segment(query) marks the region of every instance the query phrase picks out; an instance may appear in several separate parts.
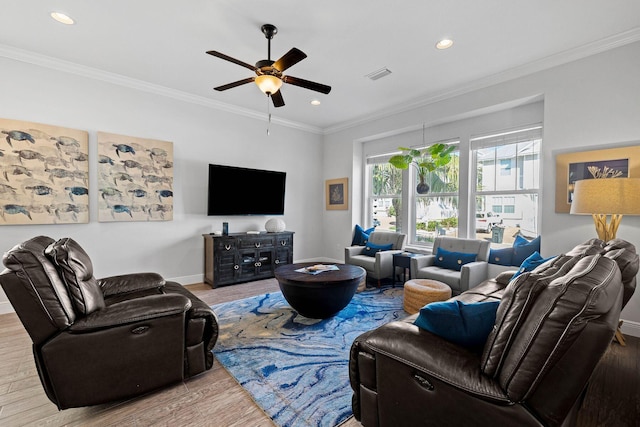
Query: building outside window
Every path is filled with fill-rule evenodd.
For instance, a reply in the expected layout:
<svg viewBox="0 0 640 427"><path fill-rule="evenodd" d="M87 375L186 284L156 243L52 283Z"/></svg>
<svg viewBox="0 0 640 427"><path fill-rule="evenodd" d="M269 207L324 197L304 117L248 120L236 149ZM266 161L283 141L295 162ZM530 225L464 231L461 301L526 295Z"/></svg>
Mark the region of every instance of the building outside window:
<svg viewBox="0 0 640 427"><path fill-rule="evenodd" d="M415 226L413 235L409 238L409 242L431 244L437 235L458 237L459 198L460 153L457 149L451 153L452 159L449 164L427 174L426 182L429 186L429 192L425 194L418 194L415 186L411 189L413 193L413 210L415 214ZM457 141L449 144L458 145Z"/></svg>
<svg viewBox="0 0 640 427"><path fill-rule="evenodd" d="M375 226L377 230L392 231L396 231L400 232L403 228L399 219L402 208L402 190L403 176L402 171L395 168L388 163L389 155L381 156L367 158L368 196L367 211L370 215L366 224L369 227Z"/></svg>
<svg viewBox="0 0 640 427"><path fill-rule="evenodd" d="M537 221L540 184L540 151L542 135L542 126L532 126L527 128L472 138L470 142L476 175L475 180L476 217L475 238L490 239L493 246L510 246L518 233L532 238L540 233Z"/></svg>
<svg viewBox="0 0 640 427"><path fill-rule="evenodd" d="M364 227L375 226L377 230L406 232L408 245L430 247L437 236L443 236L484 239L490 241L493 247L511 246L517 234L532 238L539 234L538 218L540 195L540 158L542 138L542 125L537 124L504 131L487 133L458 140L439 140L457 147L452 153L453 160L447 165L429 174L426 179L430 190L425 194L418 194L417 189L418 178L416 168L411 167L407 170L399 170L388 163L389 158L399 152L371 153L366 158L365 179L366 193ZM403 142L393 139L388 145L393 150ZM464 194L460 193L461 182L471 187Z"/></svg>

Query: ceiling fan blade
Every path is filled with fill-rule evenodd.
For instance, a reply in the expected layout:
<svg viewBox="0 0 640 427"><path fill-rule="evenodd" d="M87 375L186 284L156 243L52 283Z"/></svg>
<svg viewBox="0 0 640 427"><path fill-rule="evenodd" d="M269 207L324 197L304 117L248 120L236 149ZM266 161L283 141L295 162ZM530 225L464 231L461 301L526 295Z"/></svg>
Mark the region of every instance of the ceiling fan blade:
<svg viewBox="0 0 640 427"><path fill-rule="evenodd" d="M255 77L251 77L249 78L243 79L238 81L219 86L214 88L214 90L218 91L222 91L230 89L244 84L253 82L255 79Z"/></svg>
<svg viewBox="0 0 640 427"><path fill-rule="evenodd" d="M282 72L299 62L307 57L305 53L298 49L294 47L285 54L272 65L273 67Z"/></svg>
<svg viewBox="0 0 640 427"><path fill-rule="evenodd" d="M291 76L283 76L282 81L286 83L302 87L308 89L316 91L327 94L331 91L331 87L326 85L310 81L295 77Z"/></svg>
<svg viewBox="0 0 640 427"><path fill-rule="evenodd" d="M255 66L242 61L236 59L222 53L215 51L207 51L206 53L211 55L228 61L244 67L249 69L256 72L257 68Z"/></svg>
<svg viewBox="0 0 640 427"><path fill-rule="evenodd" d="M279 90L273 94L269 95L271 96L274 107L281 107L285 105L281 92L281 90Z"/></svg>

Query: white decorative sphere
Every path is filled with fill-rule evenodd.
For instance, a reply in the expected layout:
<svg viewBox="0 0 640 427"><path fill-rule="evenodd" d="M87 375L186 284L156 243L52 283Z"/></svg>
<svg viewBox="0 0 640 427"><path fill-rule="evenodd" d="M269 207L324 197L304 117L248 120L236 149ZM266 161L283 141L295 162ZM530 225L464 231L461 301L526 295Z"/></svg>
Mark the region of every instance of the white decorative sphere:
<svg viewBox="0 0 640 427"><path fill-rule="evenodd" d="M265 224L265 230L268 232L280 232L284 231L286 227L285 223L282 219L278 218L270 218Z"/></svg>

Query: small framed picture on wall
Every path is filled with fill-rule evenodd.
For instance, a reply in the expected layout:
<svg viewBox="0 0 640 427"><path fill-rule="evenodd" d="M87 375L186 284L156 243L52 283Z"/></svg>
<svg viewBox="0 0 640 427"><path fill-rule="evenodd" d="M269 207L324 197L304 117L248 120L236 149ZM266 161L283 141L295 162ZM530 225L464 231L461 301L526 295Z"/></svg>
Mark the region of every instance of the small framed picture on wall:
<svg viewBox="0 0 640 427"><path fill-rule="evenodd" d="M348 210L348 178L344 178L325 180L325 192L326 210Z"/></svg>

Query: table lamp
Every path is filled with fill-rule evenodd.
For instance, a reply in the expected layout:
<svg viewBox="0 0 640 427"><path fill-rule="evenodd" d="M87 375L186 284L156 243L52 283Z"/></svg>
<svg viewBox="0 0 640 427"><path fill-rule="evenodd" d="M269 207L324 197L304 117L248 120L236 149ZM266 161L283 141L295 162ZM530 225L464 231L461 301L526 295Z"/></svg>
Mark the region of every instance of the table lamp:
<svg viewBox="0 0 640 427"><path fill-rule="evenodd" d="M570 211L571 214L591 214L594 220L595 226L599 239L606 241L616 238L617 230L623 215L640 215L640 178L602 178L600 179L588 179L576 181L573 195L573 199ZM610 221L607 220L610 214Z"/></svg>

